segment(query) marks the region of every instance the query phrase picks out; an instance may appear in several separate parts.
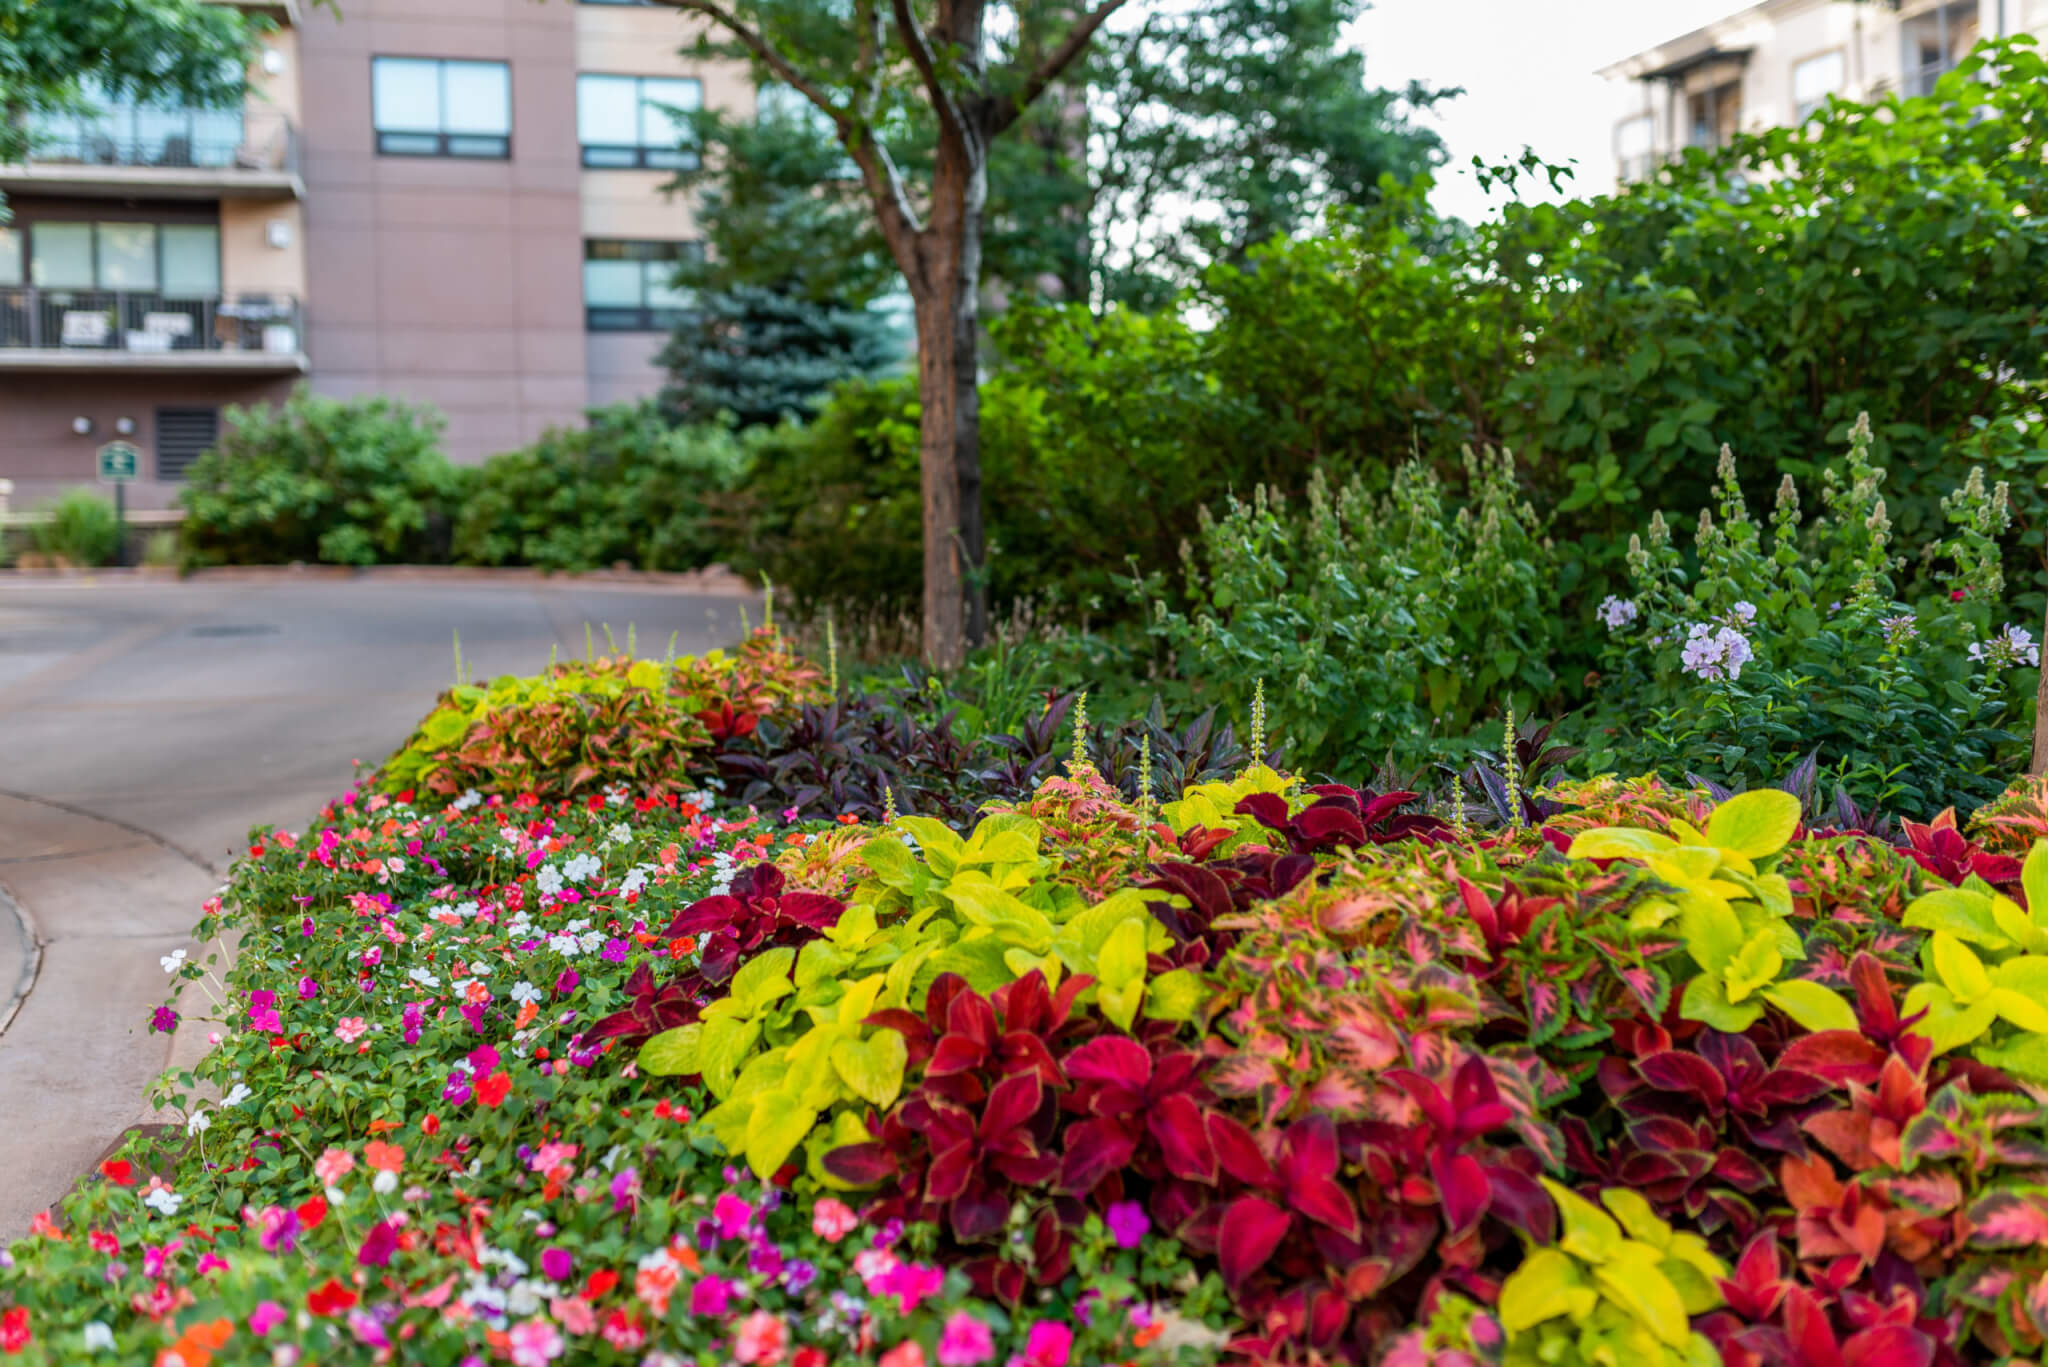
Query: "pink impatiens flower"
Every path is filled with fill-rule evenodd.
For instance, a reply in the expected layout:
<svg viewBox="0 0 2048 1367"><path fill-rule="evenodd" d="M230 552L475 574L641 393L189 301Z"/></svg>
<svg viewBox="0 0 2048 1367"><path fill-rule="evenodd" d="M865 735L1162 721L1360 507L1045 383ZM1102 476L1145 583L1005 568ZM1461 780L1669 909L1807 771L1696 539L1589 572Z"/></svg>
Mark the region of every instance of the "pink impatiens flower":
<svg viewBox="0 0 2048 1367"><path fill-rule="evenodd" d="M818 1201L814 1209L812 1226L813 1232L830 1243L836 1243L842 1240L858 1226L858 1219L854 1211L843 1202L833 1198L828 1197Z"/></svg>
<svg viewBox="0 0 2048 1367"><path fill-rule="evenodd" d="M754 1209L748 1202L728 1192L719 1195L713 1207L713 1215L720 1239L731 1239L739 1237L745 1230L754 1213Z"/></svg>
<svg viewBox="0 0 2048 1367"><path fill-rule="evenodd" d="M1042 1321L1032 1326L1022 1358L1023 1367L1066 1367L1072 1346L1073 1335L1069 1326L1051 1321Z"/></svg>
<svg viewBox="0 0 2048 1367"><path fill-rule="evenodd" d="M763 1310L757 1310L748 1316L740 1325L734 1341L733 1354L737 1361L744 1364L761 1364L766 1367L779 1363L787 1351L789 1336L788 1329L780 1317Z"/></svg>
<svg viewBox="0 0 2048 1367"><path fill-rule="evenodd" d="M335 1033L344 1043L353 1043L368 1031L368 1024L364 1017L344 1017L335 1026Z"/></svg>
<svg viewBox="0 0 2048 1367"><path fill-rule="evenodd" d="M330 1146L314 1163L315 1174L324 1185L332 1186L354 1169L355 1163L353 1156L346 1150Z"/></svg>
<svg viewBox="0 0 2048 1367"><path fill-rule="evenodd" d="M955 1313L945 1322L937 1348L937 1358L942 1367L975 1367L990 1360L995 1352L993 1333L985 1322L963 1310Z"/></svg>
<svg viewBox="0 0 2048 1367"><path fill-rule="evenodd" d="M544 1318L535 1318L520 1323L512 1328L509 1335L511 1358L516 1367L541 1367L561 1356L564 1350L564 1340L553 1324Z"/></svg>
<svg viewBox="0 0 2048 1367"><path fill-rule="evenodd" d="M274 1301L267 1300L260 1303L249 1315L249 1327L252 1333L259 1337L266 1336L270 1331L286 1321L288 1313L283 1306Z"/></svg>

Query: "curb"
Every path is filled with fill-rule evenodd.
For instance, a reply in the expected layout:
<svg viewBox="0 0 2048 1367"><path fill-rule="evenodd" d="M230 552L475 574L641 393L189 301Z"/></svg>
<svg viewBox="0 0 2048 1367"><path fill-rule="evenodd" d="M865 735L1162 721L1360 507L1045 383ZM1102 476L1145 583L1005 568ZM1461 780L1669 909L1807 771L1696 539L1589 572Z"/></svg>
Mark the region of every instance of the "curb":
<svg viewBox="0 0 2048 1367"><path fill-rule="evenodd" d="M16 982L8 988L8 996L0 1007L0 1036L4 1034L33 988L40 971L42 956L42 940L39 929L31 913L17 902L0 886L0 911L7 914L0 921L11 919L24 947L24 964Z"/></svg>

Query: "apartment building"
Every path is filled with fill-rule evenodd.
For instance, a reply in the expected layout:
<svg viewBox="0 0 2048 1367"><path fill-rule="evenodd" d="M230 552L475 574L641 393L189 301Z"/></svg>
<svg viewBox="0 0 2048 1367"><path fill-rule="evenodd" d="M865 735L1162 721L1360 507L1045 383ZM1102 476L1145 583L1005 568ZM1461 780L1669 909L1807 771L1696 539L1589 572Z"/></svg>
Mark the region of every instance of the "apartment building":
<svg viewBox="0 0 2048 1367"><path fill-rule="evenodd" d="M1924 94L1982 38L2024 32L2048 38L2048 0L1766 0L1600 70L1615 89L1614 175L1618 184L1642 179L1687 147L1724 145L1735 132L1795 124L1833 95L1860 100Z"/></svg>
<svg viewBox="0 0 2048 1367"><path fill-rule="evenodd" d="M12 221L0 229L0 477L14 480L16 508L93 478L95 449L123 437L143 451L133 507L169 506L188 463L215 438L224 406L282 399L299 382L331 395L386 394L434 404L447 415L449 454L465 461L517 446L594 405L651 393L660 383L654 359L683 302L670 286L670 265L699 239L688 203L659 188L694 157L669 110L711 104L751 116L756 96L744 66L684 60L694 20L646 0L342 0L340 16L300 0L238 1L270 19L242 110L208 112L104 103L100 116L51 124L31 163L0 168Z"/></svg>

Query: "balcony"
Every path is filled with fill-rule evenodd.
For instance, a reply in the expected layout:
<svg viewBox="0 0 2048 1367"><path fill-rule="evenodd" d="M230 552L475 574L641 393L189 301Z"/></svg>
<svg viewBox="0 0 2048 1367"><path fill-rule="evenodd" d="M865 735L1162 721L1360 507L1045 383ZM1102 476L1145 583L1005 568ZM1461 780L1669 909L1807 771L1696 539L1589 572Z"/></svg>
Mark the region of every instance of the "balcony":
<svg viewBox="0 0 2048 1367"><path fill-rule="evenodd" d="M125 106L88 118L52 118L38 122L36 148L27 162L0 167L0 193L32 193L121 198L274 199L303 197L295 129L283 115L270 109L211 111Z"/></svg>
<svg viewBox="0 0 2048 1367"><path fill-rule="evenodd" d="M0 372L83 373L290 374L307 372L299 303L291 296L246 294L232 297L167 297L154 293L0 286Z"/></svg>

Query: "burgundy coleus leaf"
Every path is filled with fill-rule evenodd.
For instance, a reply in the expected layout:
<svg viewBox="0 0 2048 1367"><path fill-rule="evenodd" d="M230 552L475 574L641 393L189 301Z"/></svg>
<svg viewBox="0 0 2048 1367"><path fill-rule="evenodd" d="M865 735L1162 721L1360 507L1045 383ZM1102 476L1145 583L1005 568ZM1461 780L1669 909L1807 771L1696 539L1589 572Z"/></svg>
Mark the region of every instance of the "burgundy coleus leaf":
<svg viewBox="0 0 2048 1367"><path fill-rule="evenodd" d="M1958 886L1972 874L2023 902L2025 894L2020 886L2022 867L2018 858L1988 852L1958 831L1953 808L1940 813L1931 823L1901 822L1908 843L1905 853L1926 870Z"/></svg>
<svg viewBox="0 0 2048 1367"><path fill-rule="evenodd" d="M600 1019L581 1035L585 1045L609 1039L633 1043L698 1020L702 994L709 984L697 973L687 973L657 985L646 961L634 970L623 987L629 1002L623 1009Z"/></svg>
<svg viewBox="0 0 2048 1367"><path fill-rule="evenodd" d="M898 1159L888 1146L877 1140L856 1144L839 1146L827 1152L822 1160L825 1169L840 1179L859 1187L872 1186L897 1177L901 1171Z"/></svg>
<svg viewBox="0 0 2048 1367"><path fill-rule="evenodd" d="M1188 1050L1172 1050L1155 1058L1142 1044L1123 1036L1101 1036L1074 1049L1061 1062L1066 1075L1079 1084L1076 1101L1098 1115L1139 1117L1159 1147L1164 1164L1174 1176L1213 1185L1217 1176L1217 1158L1208 1135L1206 1098L1197 1079L1201 1058Z"/></svg>
<svg viewBox="0 0 2048 1367"><path fill-rule="evenodd" d="M1341 1158L1335 1128L1327 1116L1311 1115L1292 1123L1283 1136L1274 1165L1280 1188L1294 1212L1355 1240L1359 1237L1359 1216L1352 1199L1336 1179Z"/></svg>
<svg viewBox="0 0 2048 1367"><path fill-rule="evenodd" d="M1062 1136L1064 1148L1059 1177L1059 1190L1068 1195L1087 1196L1105 1178L1128 1167L1136 1150L1136 1136L1128 1123L1112 1117L1093 1117L1068 1127Z"/></svg>
<svg viewBox="0 0 2048 1367"><path fill-rule="evenodd" d="M1225 1282L1233 1288L1241 1286L1255 1272L1265 1265L1292 1227L1293 1221L1288 1212L1261 1197L1248 1195L1235 1200L1224 1211L1217 1234L1217 1254Z"/></svg>

